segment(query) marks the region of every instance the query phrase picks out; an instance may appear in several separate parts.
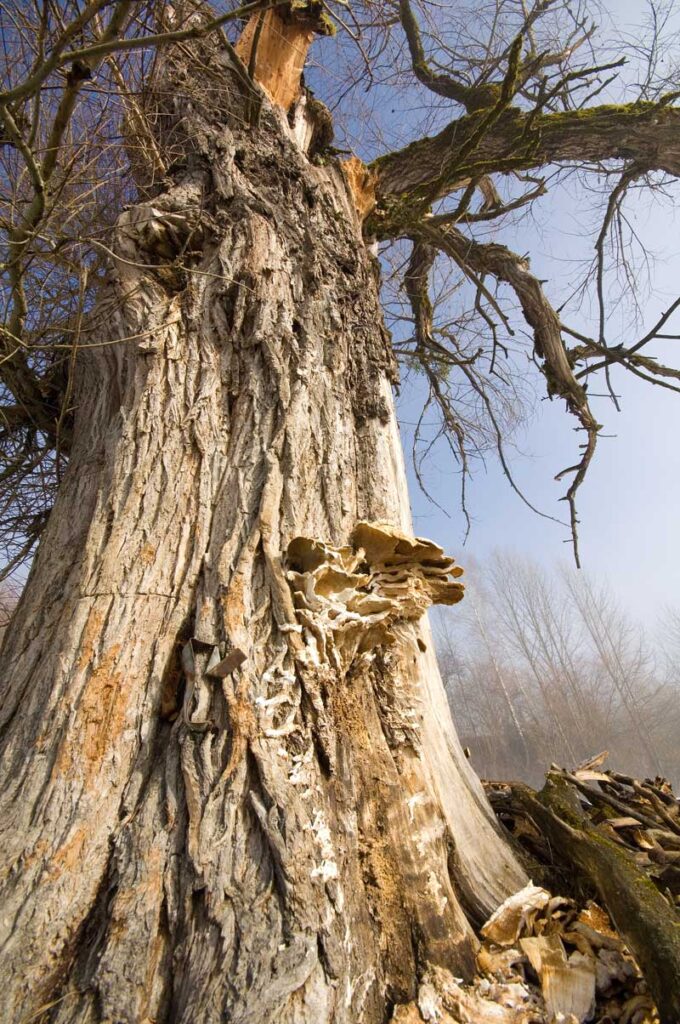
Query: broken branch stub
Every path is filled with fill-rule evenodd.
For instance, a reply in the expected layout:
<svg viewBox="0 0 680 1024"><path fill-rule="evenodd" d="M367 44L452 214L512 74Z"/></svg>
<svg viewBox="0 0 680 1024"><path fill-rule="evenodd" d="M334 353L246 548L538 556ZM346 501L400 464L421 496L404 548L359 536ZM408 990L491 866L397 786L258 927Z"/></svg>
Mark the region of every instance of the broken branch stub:
<svg viewBox="0 0 680 1024"><path fill-rule="evenodd" d="M432 604L455 604L463 598L464 586L458 580L464 571L439 546L428 540L413 538L385 524L361 522L356 525L349 546L335 547L312 538L297 537L288 546L286 559L288 580L291 587L296 614L305 635L306 658L315 666L327 664L345 673L356 656L393 643L399 638L399 626L416 623Z"/></svg>
<svg viewBox="0 0 680 1024"><path fill-rule="evenodd" d="M333 25L322 3L317 0L294 0L288 5L281 5L257 12L250 17L235 48L238 55L250 69L255 81L262 86L273 103L288 111L301 93L301 77L310 45L317 34L328 35L334 33Z"/></svg>

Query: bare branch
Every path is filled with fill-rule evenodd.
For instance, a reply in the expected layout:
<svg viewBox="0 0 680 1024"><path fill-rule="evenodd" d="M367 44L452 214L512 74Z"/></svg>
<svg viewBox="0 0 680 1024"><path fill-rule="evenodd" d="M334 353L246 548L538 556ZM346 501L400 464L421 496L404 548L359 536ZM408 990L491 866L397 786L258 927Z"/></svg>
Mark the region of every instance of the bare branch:
<svg viewBox="0 0 680 1024"><path fill-rule="evenodd" d="M480 132L479 115L457 119L435 137L419 140L402 150L382 156L370 166L377 177L378 213L372 220L372 226L385 238L398 231L410 198L416 203L424 193L433 200L445 196L472 177L510 170L526 170L555 163L598 163L611 160L628 160L647 170L661 170L680 177L680 109L649 103L639 103L621 107L598 107L559 114L525 114L514 107L499 115L492 132ZM394 200L398 195L401 202L393 213Z"/></svg>
<svg viewBox="0 0 680 1024"><path fill-rule="evenodd" d="M572 538L576 564L580 565L578 545L578 523L576 507L576 494L584 479L594 454L600 427L590 409L585 391L574 376L562 337L559 318L545 296L540 282L529 271L526 261L505 247L492 243L483 244L467 238L452 226L433 227L425 220L420 229L420 237L432 245L449 254L463 266L468 266L477 274L491 273L497 280L510 285L520 302L525 319L533 331L535 351L546 379L548 396L564 398L569 411L577 418L587 437L581 458L576 466L562 472L558 478L567 473L574 473L574 478L565 496L569 506Z"/></svg>

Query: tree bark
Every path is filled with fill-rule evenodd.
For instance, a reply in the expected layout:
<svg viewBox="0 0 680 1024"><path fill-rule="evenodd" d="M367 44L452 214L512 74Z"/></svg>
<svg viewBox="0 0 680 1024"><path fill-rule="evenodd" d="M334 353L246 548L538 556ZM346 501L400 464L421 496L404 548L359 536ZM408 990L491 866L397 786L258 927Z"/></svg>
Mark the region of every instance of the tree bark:
<svg viewBox="0 0 680 1024"><path fill-rule="evenodd" d="M337 167L312 165L294 141L285 116L263 100L257 127L230 74L211 57L214 89L201 92L188 76L177 78L161 119L177 153L165 191L123 212L116 231L116 258L78 363L74 440L70 464L2 653L1 968L5 1020L65 1022L379 1022L412 997L427 963L464 975L472 970L476 942L468 918L483 917L524 881L456 740L422 610L438 589L424 582L440 563L436 550L398 539L401 577L417 596L374 629L355 611L351 645L327 633L290 583L310 580L287 546L300 535L347 551L307 547L338 565L361 546L360 521L381 522L410 535L411 523L391 387L396 371L379 307L377 267L365 248L346 181ZM377 532L354 569L390 591Z"/></svg>
<svg viewBox="0 0 680 1024"><path fill-rule="evenodd" d="M618 106L603 106L561 113L535 114L510 108L494 122L492 130L476 135L486 112L454 120L435 136L419 139L403 149L381 157L370 166L379 207L376 225L388 234L395 229L393 207L398 201L397 214L402 218L410 203L424 194L430 202L447 195L454 188L482 175L512 170L527 170L555 163L596 163L613 159L633 161L642 169L664 171L673 176L680 176L680 111L676 108L641 102ZM465 157L467 143L473 138L475 142Z"/></svg>

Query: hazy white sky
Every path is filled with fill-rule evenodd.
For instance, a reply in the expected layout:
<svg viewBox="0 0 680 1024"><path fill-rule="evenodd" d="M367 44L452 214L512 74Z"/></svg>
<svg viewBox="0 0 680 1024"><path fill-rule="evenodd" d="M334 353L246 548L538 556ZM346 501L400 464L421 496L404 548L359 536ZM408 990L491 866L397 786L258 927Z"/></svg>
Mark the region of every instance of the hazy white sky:
<svg viewBox="0 0 680 1024"><path fill-rule="evenodd" d="M603 438L579 497L581 556L586 569L607 578L628 610L652 623L663 604L680 604L680 396L615 370L613 379L616 390L622 397L620 414L607 399L592 399L593 410L613 438ZM436 540L465 564L465 551L479 558L499 546L526 553L548 565L571 556L564 529L532 513L510 489L496 461L490 457L486 469L479 467L468 490L473 526L464 550L462 544L465 527L458 500L458 479L442 445L426 465L427 486L451 518L424 498L408 465L415 530ZM562 402L540 402L530 427L516 439L524 454L512 454L512 470L528 497L543 510L564 517L566 506L557 502L566 486L553 480L555 473L574 462L579 438ZM531 255L532 270L550 282L545 289L554 302L562 301L573 275L573 258L584 253L582 240L593 224L568 194L543 198L535 225L525 224L514 238L506 234L506 241ZM655 261L652 275L654 294L642 294L642 325L649 327L680 291L680 188L675 187L674 203L633 202L629 208L633 224L651 246ZM609 6L620 27L634 32L643 20L647 5L640 0L612 1ZM418 386L406 384L399 403L400 416L407 423L414 420L419 396ZM639 325L626 322L613 325L609 342L630 342L644 333ZM680 341L665 343L668 361L680 365ZM680 335L680 313L668 328ZM408 459L409 427L402 428ZM588 328L588 310L582 311L581 326ZM587 333L595 333L592 319Z"/></svg>

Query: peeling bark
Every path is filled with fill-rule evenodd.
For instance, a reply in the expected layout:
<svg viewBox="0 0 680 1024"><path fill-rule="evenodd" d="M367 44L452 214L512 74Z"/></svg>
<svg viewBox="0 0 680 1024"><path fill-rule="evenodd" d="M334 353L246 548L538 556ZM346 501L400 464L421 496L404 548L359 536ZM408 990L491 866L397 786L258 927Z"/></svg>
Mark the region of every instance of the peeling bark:
<svg viewBox="0 0 680 1024"><path fill-rule="evenodd" d="M459 597L453 564L435 546L413 540L399 437L392 403L393 357L380 312L376 266L366 250L346 180L336 166L314 167L297 144L284 114L264 101L257 128L247 125L245 101L225 63L215 90L203 95L178 65L160 121L175 158L166 190L124 212L117 227L115 263L98 307L100 345L80 353L75 384L76 419L71 461L2 654L0 885L3 910L0 958L5 1020L69 1022L377 1022L414 997L425 969L470 974L477 945L466 915L483 918L524 881L456 739L423 612L432 599ZM360 608L345 606L348 643L339 643L337 617L322 643L323 600L313 554L322 552L334 572L350 573ZM380 622L348 624L370 606ZM298 537L312 538L304 555Z"/></svg>

